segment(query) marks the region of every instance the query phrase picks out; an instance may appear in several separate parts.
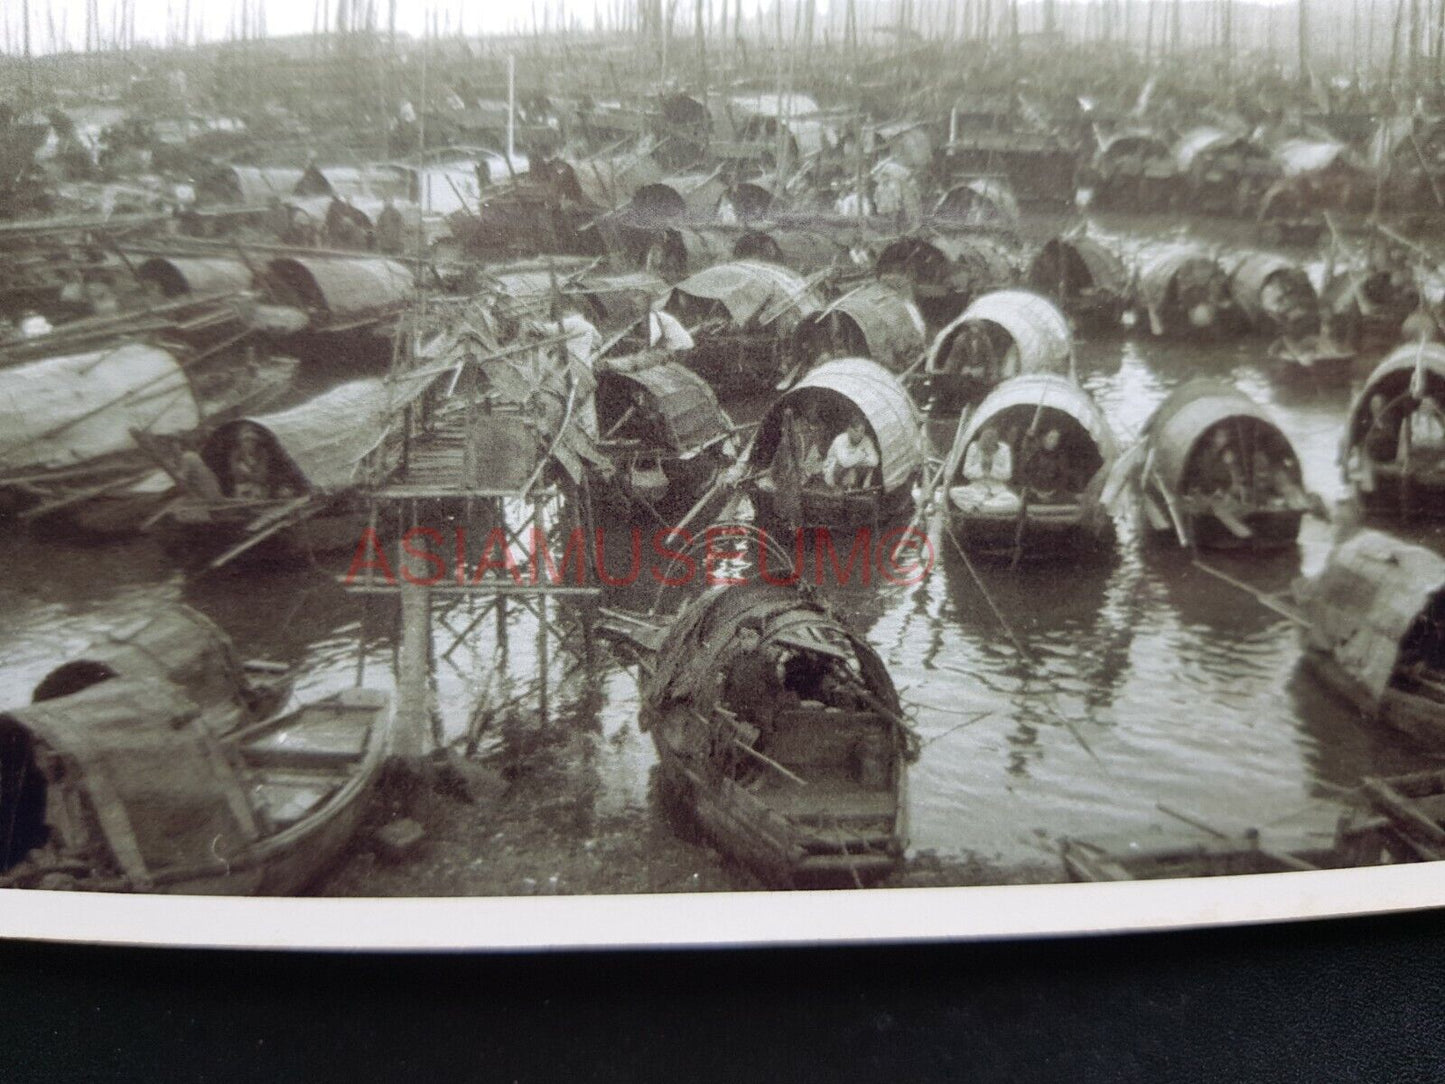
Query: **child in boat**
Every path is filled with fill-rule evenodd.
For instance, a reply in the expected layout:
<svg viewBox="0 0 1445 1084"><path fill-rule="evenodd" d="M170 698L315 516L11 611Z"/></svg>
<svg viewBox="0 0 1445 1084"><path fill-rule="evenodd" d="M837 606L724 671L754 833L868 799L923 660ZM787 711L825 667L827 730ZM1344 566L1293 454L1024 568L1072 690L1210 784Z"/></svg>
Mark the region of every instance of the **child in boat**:
<svg viewBox="0 0 1445 1084"><path fill-rule="evenodd" d="M824 483L831 488L853 489L862 488L881 461L877 445L867 431L866 423L861 416L854 415L843 432L839 433L830 446L822 470Z"/></svg>

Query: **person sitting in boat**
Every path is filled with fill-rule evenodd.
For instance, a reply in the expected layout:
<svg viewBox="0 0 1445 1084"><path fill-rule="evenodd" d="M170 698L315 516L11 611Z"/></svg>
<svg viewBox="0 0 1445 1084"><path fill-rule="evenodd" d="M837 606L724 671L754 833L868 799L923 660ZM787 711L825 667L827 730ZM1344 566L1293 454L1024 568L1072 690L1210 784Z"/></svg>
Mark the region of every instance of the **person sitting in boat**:
<svg viewBox="0 0 1445 1084"><path fill-rule="evenodd" d="M879 467L881 459L877 444L868 433L865 420L855 413L844 430L835 437L830 446L822 468L823 481L829 488L852 489L864 488L873 472Z"/></svg>
<svg viewBox="0 0 1445 1084"><path fill-rule="evenodd" d="M1005 486L1013 480L1012 452L1008 444L1000 440L996 428L986 425L965 453L963 472L965 480L972 485L981 485L991 488Z"/></svg>
<svg viewBox="0 0 1445 1084"><path fill-rule="evenodd" d="M239 426L227 463L231 486L231 497L241 500L264 500L294 495L291 488L272 476L271 452L266 446L265 435L261 429L251 424Z"/></svg>
<svg viewBox="0 0 1445 1084"><path fill-rule="evenodd" d="M998 381L999 369L993 346L986 329L975 323L968 323L959 329L952 342L944 371L954 374L967 383L987 388Z"/></svg>
<svg viewBox="0 0 1445 1084"><path fill-rule="evenodd" d="M1445 416L1434 396L1426 395L1401 428L1399 458L1403 462L1410 460L1436 462L1445 457Z"/></svg>
<svg viewBox="0 0 1445 1084"><path fill-rule="evenodd" d="M1197 494L1208 498L1229 497L1243 501L1246 489L1244 473L1238 450L1227 429L1220 428L1215 430L1209 444L1200 457L1194 476L1194 489Z"/></svg>
<svg viewBox="0 0 1445 1084"><path fill-rule="evenodd" d="M1070 489L1071 467L1061 447L1061 432L1056 428L1049 428L1040 440L1035 440L1030 436L1025 438L1025 448L1019 473L1019 483L1034 496L1045 499L1056 498Z"/></svg>
<svg viewBox="0 0 1445 1084"><path fill-rule="evenodd" d="M405 248L405 222L392 197L387 196L376 220L376 246L379 252L389 254L401 254Z"/></svg>
<svg viewBox="0 0 1445 1084"><path fill-rule="evenodd" d="M739 627L737 635L738 646L727 669L723 682L722 701L736 718L757 728L759 732L757 746L764 746L772 732L777 713L786 706L782 696L785 691L779 676L779 659L774 648L764 644L760 629L751 625ZM794 693L790 699L795 703L798 698Z"/></svg>

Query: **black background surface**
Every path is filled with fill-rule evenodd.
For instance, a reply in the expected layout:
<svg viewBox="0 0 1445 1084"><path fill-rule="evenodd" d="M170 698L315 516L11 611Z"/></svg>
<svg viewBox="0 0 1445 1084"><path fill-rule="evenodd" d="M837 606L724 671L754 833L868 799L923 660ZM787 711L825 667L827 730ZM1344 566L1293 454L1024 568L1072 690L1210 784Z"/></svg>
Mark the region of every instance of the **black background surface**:
<svg viewBox="0 0 1445 1084"><path fill-rule="evenodd" d="M0 1079L8 1081L109 1079L274 1081L334 1079L533 1081L673 1081L992 1080L1445 1081L1445 911L1400 917L1090 939L846 948L559 954L426 956L253 953L0 943Z"/></svg>

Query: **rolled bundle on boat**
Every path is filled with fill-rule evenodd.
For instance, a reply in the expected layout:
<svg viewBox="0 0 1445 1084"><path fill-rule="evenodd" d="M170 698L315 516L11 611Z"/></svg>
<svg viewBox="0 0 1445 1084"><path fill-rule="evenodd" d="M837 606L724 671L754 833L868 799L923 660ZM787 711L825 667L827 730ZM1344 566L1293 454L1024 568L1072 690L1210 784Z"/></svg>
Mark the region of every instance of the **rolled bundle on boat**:
<svg viewBox="0 0 1445 1084"><path fill-rule="evenodd" d="M1004 290L982 295L932 340L925 363L935 403L947 411L977 401L1000 381L1026 373L1052 372L1062 374L1069 372L1072 355L1072 334L1067 319L1054 303L1042 296L1025 290Z"/></svg>

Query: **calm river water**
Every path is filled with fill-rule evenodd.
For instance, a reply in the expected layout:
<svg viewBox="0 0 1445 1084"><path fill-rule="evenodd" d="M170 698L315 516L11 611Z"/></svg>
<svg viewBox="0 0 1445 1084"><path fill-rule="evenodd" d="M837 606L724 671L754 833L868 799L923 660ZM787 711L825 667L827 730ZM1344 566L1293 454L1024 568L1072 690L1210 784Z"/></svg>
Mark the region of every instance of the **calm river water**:
<svg viewBox="0 0 1445 1084"><path fill-rule="evenodd" d="M1186 554L1141 549L1132 522L1121 516L1117 559L1102 566L1022 569L977 565L978 574L1035 662L1026 663L1009 640L962 561L942 543L934 572L914 587L831 588L831 597L879 649L914 716L925 747L909 782L913 848L1010 864L1047 862L1059 838L1191 840L1202 834L1157 807L1161 803L1227 833L1258 826L1277 847L1325 842L1342 808L1338 792L1363 776L1422 768L1429 758L1389 733L1368 728L1300 671L1296 630L1251 597L1194 567ZM242 653L296 665L302 698L355 682L362 625L369 641L360 675L370 685L392 683L394 608L345 594L320 570L262 573L249 569L186 577L148 541L82 547L12 534L4 539L9 572L0 583L0 697L21 703L43 672L81 647L108 614L180 599L202 609L234 636ZM649 737L638 732L636 674L602 651L593 671L552 650L548 727L536 727L537 621L514 606L500 647L496 619L484 620L435 666L442 725L449 739L476 733L475 755L498 760L554 755L565 760L547 785L583 790L595 816L661 817L650 790L655 757ZM1141 337L1080 342L1080 375L1126 442L1172 386L1198 373L1230 379L1269 407L1299 451L1308 485L1332 503L1344 496L1334 458L1348 391L1286 391L1271 384L1258 363L1264 344L1249 340L1210 346L1164 344ZM1275 592L1320 564L1335 528L1307 518L1297 551L1264 560L1206 558L1259 588ZM464 607L444 617L459 632L469 621ZM452 638L438 625L438 655Z"/></svg>

